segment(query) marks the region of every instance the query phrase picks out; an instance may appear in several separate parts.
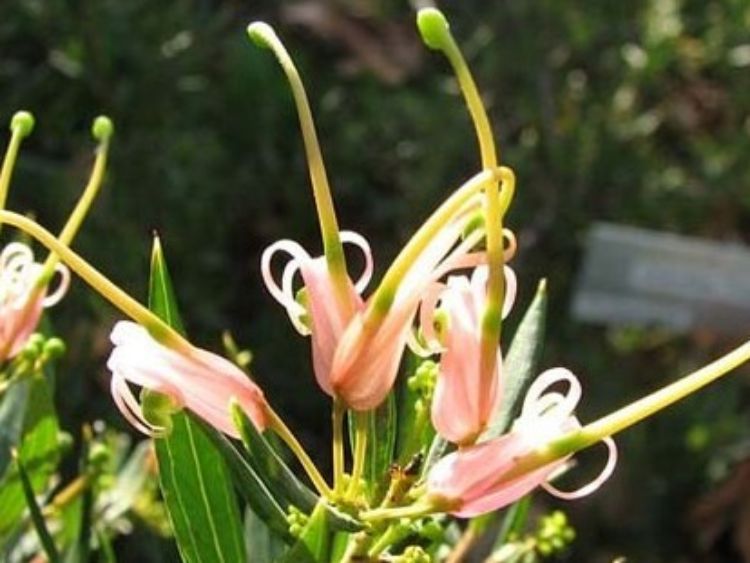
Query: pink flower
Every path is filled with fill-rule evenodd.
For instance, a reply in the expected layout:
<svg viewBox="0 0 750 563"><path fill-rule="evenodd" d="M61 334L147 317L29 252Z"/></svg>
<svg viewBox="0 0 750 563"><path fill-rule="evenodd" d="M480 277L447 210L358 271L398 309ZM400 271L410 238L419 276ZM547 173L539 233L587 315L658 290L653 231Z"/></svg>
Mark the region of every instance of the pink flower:
<svg viewBox="0 0 750 563"><path fill-rule="evenodd" d="M519 459L546 445L551 441L579 428L580 424L572 414L581 396L581 387L576 377L565 368L555 368L542 373L532 385L525 398L522 413L509 433L498 438L473 446L461 449L441 459L428 474L427 483L428 495L437 501L438 505L448 506L448 512L461 517L470 517L496 510L514 502L540 485L555 496L567 499L579 498L595 491L613 473L618 452L611 438L604 438L609 453L604 469L593 481L573 492L560 491L548 483L548 479L566 464L570 456L562 458L524 474L508 477L509 473L515 469ZM568 382L568 392L564 395L558 392L543 392L550 386L561 381Z"/></svg>
<svg viewBox="0 0 750 563"><path fill-rule="evenodd" d="M23 243L14 242L7 245L0 254L0 361L14 358L24 347L29 337L35 330L40 320L43 309L59 302L66 292L69 285L70 275L66 267L58 264L56 270L60 276L60 282L54 291L48 295L46 288L38 288L37 283L43 269L42 264L36 263L31 249Z"/></svg>
<svg viewBox="0 0 750 563"><path fill-rule="evenodd" d="M437 284L422 305L421 314L421 326L428 345L441 352L441 357L437 381L432 401L431 416L434 427L441 436L449 441L459 444L471 443L485 429L501 398L501 353L498 347L496 368L491 378L482 377L480 366L482 331L481 321L486 303L488 271L487 265L477 266L471 276L449 276L446 285ZM506 285L503 317L507 316L515 299L516 279L512 270L505 266ZM434 311L437 304L445 314L446 326L441 335L434 335Z"/></svg>
<svg viewBox="0 0 750 563"><path fill-rule="evenodd" d="M344 330L354 314L363 308L363 300L361 296L372 275L373 267L372 254L368 243L361 235L348 231L341 231L341 242L354 244L362 251L365 261L364 270L357 282L350 285L350 306L345 309L335 295L334 283L324 256L313 258L296 242L289 240L281 240L268 247L262 255L261 266L263 278L270 293L286 310L293 325L301 335L311 335L314 372L319 386L328 394L333 396L331 381L331 365L335 351ZM274 279L271 270L271 262L274 254L282 250L292 257L283 270L280 286ZM295 294L293 281L298 270L301 274L305 293Z"/></svg>
<svg viewBox="0 0 750 563"><path fill-rule="evenodd" d="M234 398L260 431L267 426L266 404L263 392L242 370L228 360L202 349L194 348L184 352L171 349L159 343L141 325L128 321L121 321L116 324L111 334L111 340L115 346L106 365L112 371L111 390L115 402L121 412L134 427L148 435L157 434L161 429L148 422L129 385L133 384L167 395L177 405L188 409L219 430L234 437L239 437L231 418L229 407L230 400Z"/></svg>
<svg viewBox="0 0 750 563"><path fill-rule="evenodd" d="M363 310L353 318L342 335L334 356L331 375L332 388L350 408L361 411L375 408L382 402L393 385L403 353L411 332L413 319L420 302L429 287L449 272L456 269L473 267L484 259L484 252L471 252L473 248L481 238L481 233L473 233L457 244L466 224L468 213L474 207L467 207L467 211L456 218L442 229L412 263L403 279L397 287L385 316L376 323L368 323L368 309ZM379 303L371 301L367 307L377 307Z"/></svg>

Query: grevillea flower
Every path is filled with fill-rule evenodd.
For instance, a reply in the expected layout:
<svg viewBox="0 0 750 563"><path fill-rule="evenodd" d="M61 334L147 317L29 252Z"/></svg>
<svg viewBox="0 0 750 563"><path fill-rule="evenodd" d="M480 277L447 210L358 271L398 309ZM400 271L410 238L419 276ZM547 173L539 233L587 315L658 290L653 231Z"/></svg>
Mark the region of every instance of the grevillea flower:
<svg viewBox="0 0 750 563"><path fill-rule="evenodd" d="M360 411L377 407L389 392L397 375L400 362L411 332L413 320L420 302L433 284L453 270L474 267L486 259L483 251L472 251L482 236L480 229L461 240L468 222L481 204L481 200L477 197L467 199L464 206L445 223L414 256L410 256L413 249L408 244L396 260L364 310L354 316L344 332L335 353L331 373L331 381L334 391L350 408ZM481 173L467 183L463 188L480 185L493 174ZM430 226L429 220L423 228ZM391 271L398 274L391 277ZM418 233L413 240L420 238ZM406 256L410 261L402 260Z"/></svg>
<svg viewBox="0 0 750 563"><path fill-rule="evenodd" d="M0 360L12 359L22 350L28 339L38 325L43 309L59 302L67 291L70 279L69 270L64 266L58 263L55 268L60 280L55 289L50 292L38 283L44 269L42 264L35 262L32 250L25 244L15 242L7 245L0 254Z"/></svg>
<svg viewBox="0 0 750 563"><path fill-rule="evenodd" d="M187 408L219 430L234 437L238 437L238 432L231 419L230 402L234 398L260 431L267 427L266 401L260 388L238 367L226 359L202 349L194 347L179 350L170 348L156 341L141 325L128 321L121 321L116 324L111 334L111 340L115 346L106 364L112 373L111 392L117 407L133 426L148 435L158 434L163 429L149 422L130 388L131 384L163 394L170 398L177 408Z"/></svg>
<svg viewBox="0 0 750 563"><path fill-rule="evenodd" d="M542 373L531 386L525 398L522 413L508 434L470 447L460 449L440 460L428 474L427 483L428 496L439 506L446 506L446 511L461 517L471 517L501 508L517 500L540 485L555 496L567 499L579 498L595 491L612 473L616 463L617 451L613 440L609 437L602 439L608 449L608 459L603 470L593 481L573 492L564 492L556 489L547 480L566 464L570 455L522 474L514 474L518 460L562 436L582 427L572 413L581 397L581 387L576 377L565 368L555 368ZM566 382L569 387L566 395L556 391L545 392L548 387L558 382Z"/></svg>
<svg viewBox="0 0 750 563"><path fill-rule="evenodd" d="M488 270L486 265L477 266L470 277L463 275L449 277L446 284L438 284L430 291L421 308L421 326L428 348L427 352L441 351L438 376L431 406L431 418L436 431L448 441L459 444L471 443L480 435L496 410L501 397L501 353L498 346L495 368L488 379L480 368L480 361L482 334L482 315L486 301ZM512 270L505 265L505 300L502 313L504 318L511 309L516 294L516 278ZM439 306L444 325L437 335L434 331L436 306Z"/></svg>
<svg viewBox="0 0 750 563"><path fill-rule="evenodd" d="M334 283L325 256L312 258L298 243L290 240L281 240L268 247L262 255L261 268L264 281L271 295L285 308L293 325L301 335L311 335L314 373L319 386L328 394L333 396L330 375L333 356L344 329L355 313L361 311L364 303L361 295L371 278L373 269L372 255L368 243L360 234L344 231L340 233L341 242L353 244L362 250L365 263L364 271L355 283L349 283L349 302L345 307L335 293ZM285 252L292 258L283 269L280 285L273 279L271 264L274 254L280 251ZM297 271L302 275L303 289L297 292L294 287L294 278Z"/></svg>

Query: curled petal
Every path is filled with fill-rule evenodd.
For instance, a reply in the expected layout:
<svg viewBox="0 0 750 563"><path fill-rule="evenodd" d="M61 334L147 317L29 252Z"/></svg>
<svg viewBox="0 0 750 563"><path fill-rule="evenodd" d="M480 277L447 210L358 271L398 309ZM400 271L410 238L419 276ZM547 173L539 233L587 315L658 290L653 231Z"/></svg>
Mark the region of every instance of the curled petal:
<svg viewBox="0 0 750 563"><path fill-rule="evenodd" d="M581 398L582 390L578 378L571 372L564 368L554 368L544 372L532 383L525 397L519 421L532 421L536 418L552 415L556 418L563 419L572 415ZM549 400L544 400L544 391L558 382L565 382L569 384L568 391L565 395L556 393L552 396L560 399L549 405Z"/></svg>
<svg viewBox="0 0 750 563"><path fill-rule="evenodd" d="M295 328L303 335L309 334L309 330L299 319L306 313L305 308L296 301L292 284L294 275L300 268L302 264L312 260L308 253L296 242L289 240L280 240L265 249L261 257L261 273L266 286L269 292L285 309ZM274 254L279 251L286 252L291 258L283 270L281 287L276 283L271 270L271 264Z"/></svg>
<svg viewBox="0 0 750 563"><path fill-rule="evenodd" d="M354 288L358 294L363 293L372 277L374 267L371 249L366 239L359 234L351 231L341 231L340 236L342 242L352 244L358 247L362 252L365 262L363 271L357 280L354 284Z"/></svg>
<svg viewBox="0 0 750 563"><path fill-rule="evenodd" d="M542 487L548 492L554 496L567 500L572 500L586 496L596 491L613 473L617 463L618 454L616 445L614 441L611 437L607 437L602 441L607 447L608 456L605 465L597 477L587 484L573 491L568 492L558 489L548 482L542 483Z"/></svg>
<svg viewBox="0 0 750 563"><path fill-rule="evenodd" d="M70 271L65 265L58 263L55 268L56 273L58 273L60 278L59 283L52 292L48 292L43 301L43 306L46 308L55 305L63 298L69 287L70 281Z"/></svg>

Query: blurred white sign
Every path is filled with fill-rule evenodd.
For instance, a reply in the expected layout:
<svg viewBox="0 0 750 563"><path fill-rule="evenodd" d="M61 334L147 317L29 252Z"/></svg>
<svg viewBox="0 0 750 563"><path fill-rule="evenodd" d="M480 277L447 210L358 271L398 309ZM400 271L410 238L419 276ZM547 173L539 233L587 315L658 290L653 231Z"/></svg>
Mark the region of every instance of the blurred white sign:
<svg viewBox="0 0 750 563"><path fill-rule="evenodd" d="M616 325L661 326L684 332L697 328L706 328L726 333L750 333L750 249L738 244L717 242L613 224L600 223L595 225L588 234L583 267L577 285L572 308L574 317L581 320Z"/></svg>

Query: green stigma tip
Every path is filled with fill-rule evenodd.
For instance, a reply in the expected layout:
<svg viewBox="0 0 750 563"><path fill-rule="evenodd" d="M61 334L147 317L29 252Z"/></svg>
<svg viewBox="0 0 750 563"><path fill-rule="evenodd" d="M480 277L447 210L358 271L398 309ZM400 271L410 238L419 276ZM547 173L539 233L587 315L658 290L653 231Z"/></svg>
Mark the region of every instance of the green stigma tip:
<svg viewBox="0 0 750 563"><path fill-rule="evenodd" d="M257 21L248 25L247 32L251 40L258 46L264 48L272 48L272 43L276 35L272 27L265 22Z"/></svg>
<svg viewBox="0 0 750 563"><path fill-rule="evenodd" d="M32 114L27 111L18 111L12 116L10 128L12 132L18 130L23 137L24 137L30 134L34 128L35 120Z"/></svg>
<svg viewBox="0 0 750 563"><path fill-rule="evenodd" d="M446 40L450 37L449 25L447 20L441 11L435 8L426 8L419 10L417 16L417 25L424 42L429 48L437 50L442 50L446 44Z"/></svg>
<svg viewBox="0 0 750 563"><path fill-rule="evenodd" d="M95 139L101 142L108 140L112 135L114 131L114 126L111 120L105 116L98 116L94 121L92 127L92 134Z"/></svg>

